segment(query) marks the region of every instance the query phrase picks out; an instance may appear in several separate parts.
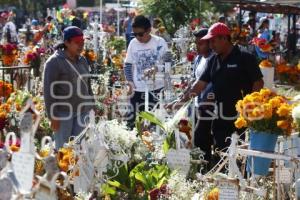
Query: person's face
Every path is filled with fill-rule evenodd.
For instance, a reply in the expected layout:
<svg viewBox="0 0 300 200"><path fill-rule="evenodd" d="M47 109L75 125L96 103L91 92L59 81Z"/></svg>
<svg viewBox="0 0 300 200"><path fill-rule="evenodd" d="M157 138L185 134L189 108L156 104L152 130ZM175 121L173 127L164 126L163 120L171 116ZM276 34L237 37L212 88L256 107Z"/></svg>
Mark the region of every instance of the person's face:
<svg viewBox="0 0 300 200"><path fill-rule="evenodd" d="M84 45L84 41L83 36L76 36L78 37L74 37L69 40L70 41L65 41L65 45L67 46L67 50L71 55L76 56L80 56L81 52L83 51Z"/></svg>
<svg viewBox="0 0 300 200"><path fill-rule="evenodd" d="M133 34L139 42L143 43L147 43L149 39L149 36L151 29L150 27L148 30L146 30L142 28L136 27L137 28L133 28Z"/></svg>
<svg viewBox="0 0 300 200"><path fill-rule="evenodd" d="M228 38L227 40L226 36L217 36L215 37L214 37L209 40L210 48L216 52L218 54L222 54L224 51L224 47L226 46Z"/></svg>
<svg viewBox="0 0 300 200"><path fill-rule="evenodd" d="M208 40L201 40L201 38L200 37L196 37L196 40L195 41L198 54L202 55L207 53L209 50L209 44Z"/></svg>
<svg viewBox="0 0 300 200"><path fill-rule="evenodd" d="M264 28L268 29L269 27L269 22L264 22Z"/></svg>

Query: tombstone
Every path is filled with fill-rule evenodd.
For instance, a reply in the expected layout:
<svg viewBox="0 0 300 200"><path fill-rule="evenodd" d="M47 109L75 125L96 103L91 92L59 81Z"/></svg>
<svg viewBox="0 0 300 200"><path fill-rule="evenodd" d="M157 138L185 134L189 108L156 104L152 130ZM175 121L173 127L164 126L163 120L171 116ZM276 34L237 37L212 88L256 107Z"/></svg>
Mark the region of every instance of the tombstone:
<svg viewBox="0 0 300 200"><path fill-rule="evenodd" d="M190 152L188 149L180 148L180 144L179 131L177 130L175 130L175 137L176 145L176 149L170 149L168 152L166 156L168 165L172 170L176 170L183 175L187 176L188 173L190 168Z"/></svg>
<svg viewBox="0 0 300 200"><path fill-rule="evenodd" d="M17 181L19 185L19 189L22 194L31 194L34 173L35 153L34 136L38 126L40 118L39 113L35 108L31 100L28 100L26 105L24 109L20 113L22 117L20 124L21 140L21 147L19 152L13 153L12 158L12 167ZM33 125L33 117L31 112L27 112L30 110L36 114L36 119Z"/></svg>

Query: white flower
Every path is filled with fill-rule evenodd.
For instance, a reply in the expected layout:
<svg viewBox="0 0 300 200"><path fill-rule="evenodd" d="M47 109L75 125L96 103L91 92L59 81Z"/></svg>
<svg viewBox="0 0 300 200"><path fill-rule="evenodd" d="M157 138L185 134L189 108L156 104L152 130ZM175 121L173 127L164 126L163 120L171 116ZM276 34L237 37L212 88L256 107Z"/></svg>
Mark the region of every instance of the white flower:
<svg viewBox="0 0 300 200"><path fill-rule="evenodd" d="M196 181L190 181L186 180L184 176L177 173L175 174L171 175L167 185L168 189L170 189L171 193L171 196L167 199L172 200L177 200L188 199L192 199L195 194L201 187L200 183Z"/></svg>
<svg viewBox="0 0 300 200"><path fill-rule="evenodd" d="M137 141L137 134L135 130L131 131L128 130L125 123L120 123L119 124L117 120L113 120L109 121L101 122L98 125L98 130L103 133L106 140L106 142L112 150L119 151L120 151L121 148L124 152L130 152L130 151L132 147Z"/></svg>
<svg viewBox="0 0 300 200"><path fill-rule="evenodd" d="M300 104L298 105L297 106L293 108L292 112L292 116L294 120L299 119L300 119Z"/></svg>

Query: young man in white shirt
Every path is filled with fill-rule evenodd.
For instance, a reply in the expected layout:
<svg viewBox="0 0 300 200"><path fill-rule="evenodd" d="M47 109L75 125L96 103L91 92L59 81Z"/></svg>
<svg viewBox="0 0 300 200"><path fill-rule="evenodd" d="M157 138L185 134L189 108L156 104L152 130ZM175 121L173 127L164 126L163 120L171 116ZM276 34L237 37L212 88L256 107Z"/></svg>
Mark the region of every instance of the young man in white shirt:
<svg viewBox="0 0 300 200"><path fill-rule="evenodd" d="M162 60L162 56L166 53L167 49L168 49L167 44L163 38L156 36L151 34L151 24L149 19L142 15L140 15L135 17L132 26L133 34L135 37L130 43L128 47L125 61L125 65L124 70L126 79L129 84L131 89L130 91L131 97L130 101L131 105L131 112L128 118L129 127L133 128L136 115L136 112L144 111L145 95L146 87L148 87L149 93L149 105L150 109L159 100L155 97L161 90L164 86L164 79L156 77L155 79L149 78L151 79L146 78L144 74L148 75L152 74L151 77L162 71L162 69L159 64Z"/></svg>
<svg viewBox="0 0 300 200"><path fill-rule="evenodd" d="M205 90L201 92L195 97L196 117L197 122L194 134L194 145L200 149L205 152L204 159L211 162L211 156L213 142L213 138L211 130L214 113L213 115L214 109L214 94L212 90L212 86L210 82ZM213 54L212 50L209 47L209 41L201 39L208 33L208 28L203 28L194 32L195 40L198 55L195 59L194 68L195 83L204 72L207 66L207 63L209 59Z"/></svg>

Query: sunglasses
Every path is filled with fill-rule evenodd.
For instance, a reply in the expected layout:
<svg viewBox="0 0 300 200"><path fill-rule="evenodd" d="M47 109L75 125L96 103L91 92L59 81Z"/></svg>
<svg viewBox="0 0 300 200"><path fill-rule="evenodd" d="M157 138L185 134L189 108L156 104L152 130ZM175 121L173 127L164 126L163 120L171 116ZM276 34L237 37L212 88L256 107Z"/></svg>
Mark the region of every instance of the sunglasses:
<svg viewBox="0 0 300 200"><path fill-rule="evenodd" d="M139 37L143 37L146 32L142 32L136 33L133 32L132 34L136 37L139 36Z"/></svg>

